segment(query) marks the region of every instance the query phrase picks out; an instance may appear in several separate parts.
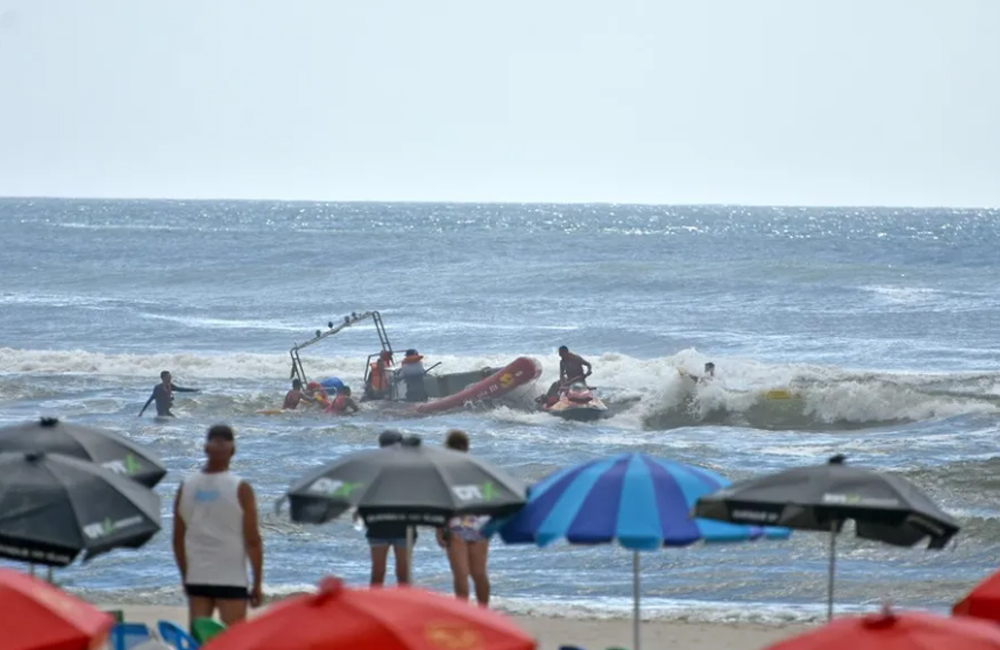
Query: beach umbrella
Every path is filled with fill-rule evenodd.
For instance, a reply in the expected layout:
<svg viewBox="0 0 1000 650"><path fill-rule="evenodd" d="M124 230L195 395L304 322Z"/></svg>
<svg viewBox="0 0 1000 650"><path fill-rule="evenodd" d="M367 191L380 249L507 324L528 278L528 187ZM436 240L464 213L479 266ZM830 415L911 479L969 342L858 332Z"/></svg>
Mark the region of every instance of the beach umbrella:
<svg viewBox="0 0 1000 650"><path fill-rule="evenodd" d="M33 452L0 454L0 556L30 563L59 567L69 565L81 552L85 552L85 561L118 547L139 548L160 530L160 498L146 487L93 464L61 455Z"/></svg>
<svg viewBox="0 0 1000 650"><path fill-rule="evenodd" d="M915 486L902 477L845 465L843 455L836 455L825 465L796 468L739 482L716 493L699 498L694 512L697 516L729 522L774 525L803 530L825 531L830 533L830 555L828 573L828 619L832 619L836 548L836 538L846 520L855 520L857 537L900 546L912 546L924 539L929 539L929 549L941 549L959 529L959 525Z"/></svg>
<svg viewBox="0 0 1000 650"><path fill-rule="evenodd" d="M840 650L846 648L853 650L910 650L918 648L922 650L1000 650L1000 627L981 621L951 618L921 613L895 613L885 608L882 613L860 617L845 617L791 638L773 644L764 650Z"/></svg>
<svg viewBox="0 0 1000 650"><path fill-rule="evenodd" d="M317 593L288 599L270 608L262 614L224 631L206 644L206 650L338 650L342 648L369 648L381 650L532 650L537 647L537 642L502 614L442 595L412 587L389 589L347 589L338 578L324 579Z"/></svg>
<svg viewBox="0 0 1000 650"><path fill-rule="evenodd" d="M978 584L961 600L952 607L952 615L980 618L1000 622L1000 572L996 572Z"/></svg>
<svg viewBox="0 0 1000 650"><path fill-rule="evenodd" d="M522 482L473 455L444 448L423 446L419 437L409 436L400 444L352 453L310 473L295 482L287 492L293 522L323 524L354 508L367 524L383 522L401 522L411 527L419 525L442 527L453 517L467 515L509 515L522 507L525 501L525 487Z"/></svg>
<svg viewBox="0 0 1000 650"><path fill-rule="evenodd" d="M98 646L106 637L115 622L111 616L43 581L13 570L0 568L0 601L3 605L0 609L0 647L4 650L86 650Z"/></svg>
<svg viewBox="0 0 1000 650"><path fill-rule="evenodd" d="M54 418L36 420L0 428L0 453L41 451L47 453L56 453L95 463L149 487L154 487L167 473L162 463L155 455L119 434L91 427L64 422Z"/></svg>
<svg viewBox="0 0 1000 650"><path fill-rule="evenodd" d="M789 530L729 524L692 518L690 513L696 499L730 484L727 479L707 469L638 453L629 453L587 462L560 470L546 477L530 488L527 505L505 521L490 522L484 530L488 533L497 532L506 543L533 543L543 547L563 538L572 544L618 543L633 552L633 622L634 650L640 648L640 572L639 551L654 551L666 546L685 546L698 542L732 542L752 540L764 537L788 538Z"/></svg>
<svg viewBox="0 0 1000 650"><path fill-rule="evenodd" d="M43 581L13 570L0 568L0 647L4 650L87 650L101 645L115 622L111 616Z"/></svg>

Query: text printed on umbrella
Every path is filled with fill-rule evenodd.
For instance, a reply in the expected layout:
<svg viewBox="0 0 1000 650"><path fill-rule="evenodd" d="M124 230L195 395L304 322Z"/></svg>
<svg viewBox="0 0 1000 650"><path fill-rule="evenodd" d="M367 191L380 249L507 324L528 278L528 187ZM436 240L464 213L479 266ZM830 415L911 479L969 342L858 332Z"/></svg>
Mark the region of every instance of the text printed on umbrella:
<svg viewBox="0 0 1000 650"><path fill-rule="evenodd" d="M452 487L453 492L459 500L464 502L476 500L483 501L489 501L493 499L495 495L495 489L492 482L488 481L482 484L457 485Z"/></svg>
<svg viewBox="0 0 1000 650"><path fill-rule="evenodd" d="M139 516L133 516L127 518L115 521L107 519L101 522L97 522L85 525L83 529L84 534L89 538L93 540L108 536L118 531L128 527L143 523L143 518Z"/></svg>
<svg viewBox="0 0 1000 650"><path fill-rule="evenodd" d="M104 462L101 466L115 473L127 476L133 476L139 469L139 465L138 461L134 455L128 454L124 459L120 459Z"/></svg>
<svg viewBox="0 0 1000 650"><path fill-rule="evenodd" d="M309 486L307 491L328 496L343 497L349 496L363 484L336 480L325 477L318 479Z"/></svg>

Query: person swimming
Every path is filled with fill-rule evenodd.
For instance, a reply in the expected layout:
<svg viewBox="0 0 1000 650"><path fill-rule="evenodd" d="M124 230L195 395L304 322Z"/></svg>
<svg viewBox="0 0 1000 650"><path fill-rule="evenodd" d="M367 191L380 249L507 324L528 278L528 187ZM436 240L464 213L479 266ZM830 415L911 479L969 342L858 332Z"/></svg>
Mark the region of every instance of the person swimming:
<svg viewBox="0 0 1000 650"><path fill-rule="evenodd" d="M715 379L715 364L712 362L706 362L704 365L704 370L701 376L694 375L685 373L684 375L693 381L698 384L706 384Z"/></svg>

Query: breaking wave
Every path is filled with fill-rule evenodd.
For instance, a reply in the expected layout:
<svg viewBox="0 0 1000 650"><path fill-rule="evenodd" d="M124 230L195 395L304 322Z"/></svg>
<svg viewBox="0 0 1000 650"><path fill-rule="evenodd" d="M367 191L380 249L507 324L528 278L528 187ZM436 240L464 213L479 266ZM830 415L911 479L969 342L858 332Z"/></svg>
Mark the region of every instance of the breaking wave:
<svg viewBox="0 0 1000 650"><path fill-rule="evenodd" d="M741 426L767 430L843 431L973 415L1000 414L1000 373L892 373L809 365L773 364L738 358L710 358L691 348L667 357L641 359L610 352L591 359L596 369L591 381L613 412L607 425L627 429L664 430L701 425ZM148 388L162 370L170 369L178 383L199 383L210 389L196 400L212 412L248 413L271 406L286 389L291 367L290 357L282 354L228 353L109 354L76 350L28 350L0 348L0 402L58 394L46 385L45 378L59 375L62 395L76 383L88 387L102 384ZM534 423L542 414L531 412L532 398L542 392L557 375L558 357L537 355L544 369L541 379L500 409L489 413L488 417ZM338 376L350 385L361 385L366 359L361 357L307 357L302 360L310 377ZM504 355L462 356L432 355L429 364L440 362L437 372L459 372L506 365L520 353ZM701 384L692 379L709 359L718 367L716 380Z"/></svg>

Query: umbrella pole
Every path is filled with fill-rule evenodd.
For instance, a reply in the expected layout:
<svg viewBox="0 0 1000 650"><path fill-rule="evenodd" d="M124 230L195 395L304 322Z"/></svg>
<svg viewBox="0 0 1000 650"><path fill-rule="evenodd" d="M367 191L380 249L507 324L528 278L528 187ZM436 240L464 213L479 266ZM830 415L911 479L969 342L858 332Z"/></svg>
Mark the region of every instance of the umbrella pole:
<svg viewBox="0 0 1000 650"><path fill-rule="evenodd" d="M406 541L407 545L406 549L407 559L407 584L412 585L413 550L414 542L413 535L414 531L412 526L408 525L406 529Z"/></svg>
<svg viewBox="0 0 1000 650"><path fill-rule="evenodd" d="M53 584L53 570L51 566L47 566L46 579L48 583Z"/></svg>
<svg viewBox="0 0 1000 650"><path fill-rule="evenodd" d="M640 650L640 559L638 550L633 550L633 650Z"/></svg>
<svg viewBox="0 0 1000 650"><path fill-rule="evenodd" d="M832 519L830 534L830 555L828 569L828 601L827 614L828 622L833 620L833 604L834 592L835 570L836 545L837 529L837 521Z"/></svg>

